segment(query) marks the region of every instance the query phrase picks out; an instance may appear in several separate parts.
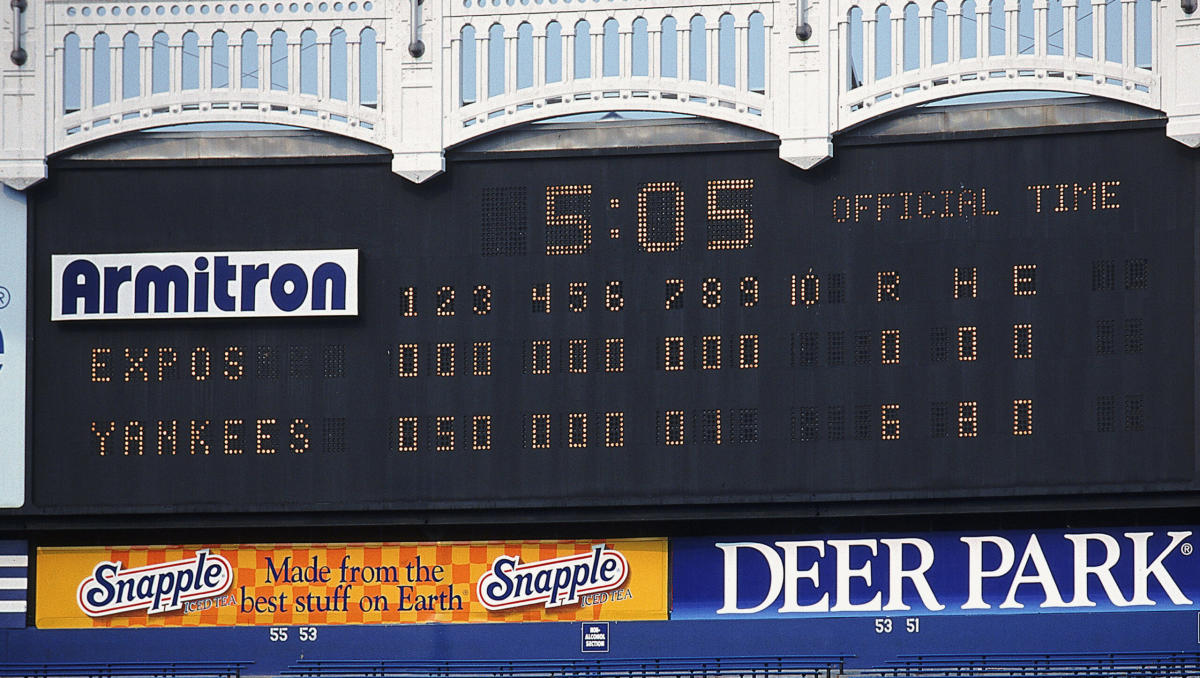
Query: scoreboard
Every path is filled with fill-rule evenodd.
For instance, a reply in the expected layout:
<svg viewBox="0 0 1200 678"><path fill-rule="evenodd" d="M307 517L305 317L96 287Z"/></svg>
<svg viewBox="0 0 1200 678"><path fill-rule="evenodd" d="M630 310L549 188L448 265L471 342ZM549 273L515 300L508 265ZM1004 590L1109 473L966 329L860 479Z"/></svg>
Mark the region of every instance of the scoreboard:
<svg viewBox="0 0 1200 678"><path fill-rule="evenodd" d="M591 156L523 156L453 161L447 174L417 186L394 176L385 163L361 162L276 166L85 164L64 165L32 193L33 417L31 512L487 509L789 503L1169 492L1198 489L1195 440L1196 158L1156 129L1119 128L1089 133L845 146L831 162L805 173L780 161L772 149ZM332 250L348 257L354 313L250 315L152 312L204 295L256 289L252 265L209 279L209 258L312 259ZM66 255L103 261L180 260L196 262L185 278L146 289L142 311L91 320L64 320L60 294L83 280L51 263ZM298 279L280 283L283 297L297 291Z"/></svg>

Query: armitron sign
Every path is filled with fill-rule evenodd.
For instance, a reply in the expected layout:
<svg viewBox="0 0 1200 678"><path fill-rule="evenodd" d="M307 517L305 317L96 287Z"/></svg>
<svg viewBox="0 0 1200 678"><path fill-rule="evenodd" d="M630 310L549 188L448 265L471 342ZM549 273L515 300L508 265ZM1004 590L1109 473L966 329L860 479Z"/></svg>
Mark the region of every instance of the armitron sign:
<svg viewBox="0 0 1200 678"><path fill-rule="evenodd" d="M52 320L299 316L357 314L357 250L309 250L303 251L135 253L125 254L53 255L52 259Z"/></svg>

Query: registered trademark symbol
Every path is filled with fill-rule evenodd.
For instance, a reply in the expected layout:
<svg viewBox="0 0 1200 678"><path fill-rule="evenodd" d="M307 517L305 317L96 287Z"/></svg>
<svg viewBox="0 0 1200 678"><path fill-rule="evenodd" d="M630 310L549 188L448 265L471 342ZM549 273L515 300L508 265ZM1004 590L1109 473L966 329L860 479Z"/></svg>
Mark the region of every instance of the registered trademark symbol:
<svg viewBox="0 0 1200 678"><path fill-rule="evenodd" d="M1193 551L1193 545L1190 543L1185 543L1181 545L1180 551L1182 555L1186 556L1190 556Z"/></svg>
<svg viewBox="0 0 1200 678"><path fill-rule="evenodd" d="M6 307L10 304L11 295L8 289L0 285L0 310Z"/></svg>

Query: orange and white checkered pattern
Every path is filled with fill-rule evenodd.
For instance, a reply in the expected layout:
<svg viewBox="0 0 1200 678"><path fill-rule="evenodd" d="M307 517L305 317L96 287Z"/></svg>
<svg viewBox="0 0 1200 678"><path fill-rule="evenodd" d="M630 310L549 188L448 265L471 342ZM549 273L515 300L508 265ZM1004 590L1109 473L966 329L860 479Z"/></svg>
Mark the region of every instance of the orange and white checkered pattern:
<svg viewBox="0 0 1200 678"><path fill-rule="evenodd" d="M423 543L288 544L90 548L44 548L38 550L36 623L39 628L113 628L207 626L510 622L608 620L644 620L667 619L667 547L665 539L597 541L522 541ZM631 567L622 599L584 606L574 605L548 609L539 605L498 612L488 611L475 597L475 582L488 571L496 557L518 555L526 563L586 553L601 542L625 555ZM75 597L79 583L91 575L95 566L103 561L122 562L122 570L190 558L201 547L225 557L233 567L233 583L227 591L194 608L149 615L143 610L91 619L80 610ZM328 567L328 582L272 581L271 570L278 572L286 560L289 571L311 567L315 556L318 568ZM429 575L439 566L441 581L416 581L418 557L422 573ZM401 586L408 594L401 601Z"/></svg>

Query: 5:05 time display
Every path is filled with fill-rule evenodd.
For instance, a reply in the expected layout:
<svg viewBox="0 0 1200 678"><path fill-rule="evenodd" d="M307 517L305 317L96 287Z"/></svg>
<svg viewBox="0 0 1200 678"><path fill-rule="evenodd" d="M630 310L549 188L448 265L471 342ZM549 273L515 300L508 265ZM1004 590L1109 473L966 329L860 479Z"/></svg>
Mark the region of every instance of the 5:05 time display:
<svg viewBox="0 0 1200 678"><path fill-rule="evenodd" d="M627 214L631 203L634 209L633 232L639 250L650 253L673 252L680 248L688 235L685 231L685 213L690 193L675 181L654 181L640 184L632 200L614 196L603 197L595 195L593 184L564 184L547 186L545 190L545 255L574 255L587 253L597 237L615 240L627 237L620 225L611 226L605 234L596 228L595 210L598 197L611 213L617 215ZM709 179L703 190L705 209L705 242L707 250L740 250L752 247L754 239L754 179ZM518 198L510 189L484 190L483 201L485 254L523 254L525 250L525 229L512 227L513 211L523 211L523 190Z"/></svg>

